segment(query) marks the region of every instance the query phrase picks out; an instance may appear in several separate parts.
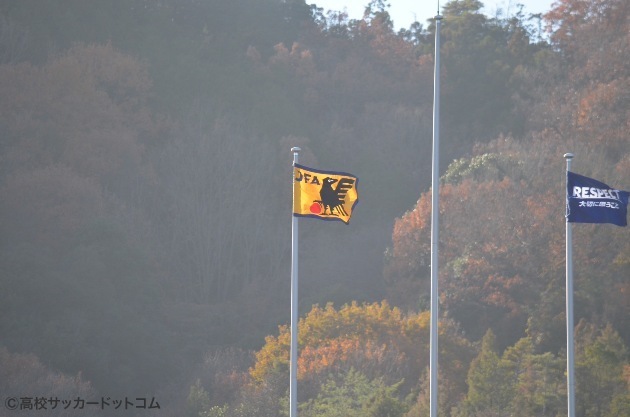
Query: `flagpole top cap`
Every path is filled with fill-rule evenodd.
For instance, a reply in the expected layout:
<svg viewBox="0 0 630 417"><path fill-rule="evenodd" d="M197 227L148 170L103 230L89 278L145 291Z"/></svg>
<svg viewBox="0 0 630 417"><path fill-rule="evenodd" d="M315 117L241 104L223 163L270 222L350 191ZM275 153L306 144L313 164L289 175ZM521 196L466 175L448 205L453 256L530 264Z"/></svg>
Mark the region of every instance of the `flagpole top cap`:
<svg viewBox="0 0 630 417"><path fill-rule="evenodd" d="M569 160L574 158L574 154L572 153L565 153L564 156L565 159Z"/></svg>
<svg viewBox="0 0 630 417"><path fill-rule="evenodd" d="M300 152L301 150L301 148L297 147L292 147L291 150L291 152L296 153Z"/></svg>

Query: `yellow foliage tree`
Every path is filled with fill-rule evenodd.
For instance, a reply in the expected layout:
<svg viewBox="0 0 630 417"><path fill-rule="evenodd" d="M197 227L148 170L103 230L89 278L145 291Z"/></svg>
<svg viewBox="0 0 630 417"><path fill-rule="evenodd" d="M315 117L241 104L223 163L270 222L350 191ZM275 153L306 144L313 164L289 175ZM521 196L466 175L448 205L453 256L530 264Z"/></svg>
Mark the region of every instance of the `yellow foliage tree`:
<svg viewBox="0 0 630 417"><path fill-rule="evenodd" d="M428 365L429 357L429 312L403 314L400 309L390 306L386 300L381 302L360 304L355 301L336 309L331 302L324 307L316 306L299 322L298 341L299 350L298 367L298 378L303 392L309 393L311 389L315 390L331 375L347 374L352 368L371 379L383 378L385 383L393 384L403 380L401 391L409 392L416 387ZM281 373L288 373L289 362L290 330L288 326L280 326L278 336L267 336L265 345L256 354L255 364L250 370L250 375L256 384L263 384ZM472 350L465 339L456 334L455 327L445 320L440 327L441 349L446 356L464 357L472 355ZM452 376L459 375L463 381L466 371L458 360L445 365L445 372Z"/></svg>

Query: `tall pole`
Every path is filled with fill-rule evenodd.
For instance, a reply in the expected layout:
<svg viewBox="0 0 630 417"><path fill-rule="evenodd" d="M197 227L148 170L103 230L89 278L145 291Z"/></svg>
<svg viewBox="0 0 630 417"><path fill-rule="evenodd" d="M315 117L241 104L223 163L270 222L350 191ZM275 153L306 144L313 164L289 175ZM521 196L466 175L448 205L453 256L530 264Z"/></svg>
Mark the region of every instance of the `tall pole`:
<svg viewBox="0 0 630 417"><path fill-rule="evenodd" d="M290 417L297 417L297 367L298 345L298 217L292 214L292 235L291 258L291 326L290 357ZM298 163L298 159L300 147L294 147L290 149L293 154L293 164ZM293 186L293 201L295 204L295 186ZM292 184L296 181L293 177Z"/></svg>
<svg viewBox="0 0 630 417"><path fill-rule="evenodd" d="M573 311L573 272L572 249L572 225L568 220L568 213L567 211L566 226L566 310L567 354L567 387L568 417L575 417L575 390L574 367L574 326L573 322L574 318ZM567 153L563 156L566 160L567 179L568 181L568 173L571 169L571 163L574 156L572 153ZM566 199L568 199L568 183L565 189L567 193ZM568 208L568 200L567 201L567 210Z"/></svg>
<svg viewBox="0 0 630 417"><path fill-rule="evenodd" d="M434 96L433 121L432 183L431 240L431 289L430 312L430 417L437 417L438 401L438 308L439 302L438 279L439 220L439 122L440 74L440 29L442 17L439 13L435 16L436 25L435 42Z"/></svg>

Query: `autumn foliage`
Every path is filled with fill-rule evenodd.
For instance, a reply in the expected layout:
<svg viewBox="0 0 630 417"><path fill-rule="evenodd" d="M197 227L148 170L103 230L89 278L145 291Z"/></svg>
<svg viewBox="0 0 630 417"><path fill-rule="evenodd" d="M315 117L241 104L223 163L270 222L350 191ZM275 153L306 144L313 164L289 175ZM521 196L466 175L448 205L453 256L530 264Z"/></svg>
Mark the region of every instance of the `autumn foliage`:
<svg viewBox="0 0 630 417"><path fill-rule="evenodd" d="M381 379L387 385L398 384L401 396L415 388L417 381L425 377L428 368L429 316L427 311L417 314L405 314L385 302L365 304L350 303L337 309L330 303L324 308L315 305L299 324L299 337L298 380L306 398L314 398L331 375L347 375L352 372L358 372L369 380ZM255 384L261 387L273 380L278 373L286 375L289 359L290 332L286 326L281 326L277 336L267 336L265 345L256 354L255 364L249 371ZM455 324L445 319L441 325L442 354L444 359L442 372L454 381L463 381L467 362L472 358L473 350L470 344L458 331ZM456 383L445 387L444 395L445 401L454 404L459 399L461 384Z"/></svg>
<svg viewBox="0 0 630 417"><path fill-rule="evenodd" d="M409 372L417 372L424 358L420 353L410 351L419 344L420 340L428 338L428 318L426 313L405 317L399 309L390 307L387 302L373 304L359 305L355 303L345 305L338 310L330 303L324 308L316 306L299 322L299 341L300 357L298 361L298 379L308 379L327 374L336 370L355 368L371 375L380 374L386 368L391 378L402 378ZM265 346L256 355L256 364L251 370L250 375L256 380L261 381L271 372L287 368L289 359L288 354L290 335L288 327L282 326L278 335L267 337ZM410 362L416 364L410 367Z"/></svg>

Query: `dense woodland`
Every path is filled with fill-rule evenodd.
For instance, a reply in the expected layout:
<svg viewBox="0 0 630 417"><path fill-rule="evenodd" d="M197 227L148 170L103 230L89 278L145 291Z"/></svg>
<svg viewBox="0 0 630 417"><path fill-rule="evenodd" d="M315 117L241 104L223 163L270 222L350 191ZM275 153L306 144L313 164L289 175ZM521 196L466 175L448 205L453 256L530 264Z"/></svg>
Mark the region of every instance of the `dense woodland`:
<svg viewBox="0 0 630 417"><path fill-rule="evenodd" d="M291 146L302 147L300 163L317 168L348 171L358 176L360 201L349 225L307 219L300 221L300 266L299 393L301 417L428 417L430 209L434 28L430 20L396 31L384 0L369 0L359 21L297 0L3 0L0 4L0 394L4 397L84 398L155 397L161 406L142 415L200 417L287 416L290 301ZM441 95L440 280L440 415L453 417L566 416L564 152L576 153L572 170L630 191L630 3L626 0L558 0L544 16L524 14L522 7L487 17L478 0L453 0L443 5ZM579 417L621 417L630 415L630 241L627 227L578 224L573 227L575 294L576 409ZM76 415L59 407L46 416ZM93 408L80 415L108 415ZM24 414L1 408L0 416Z"/></svg>

